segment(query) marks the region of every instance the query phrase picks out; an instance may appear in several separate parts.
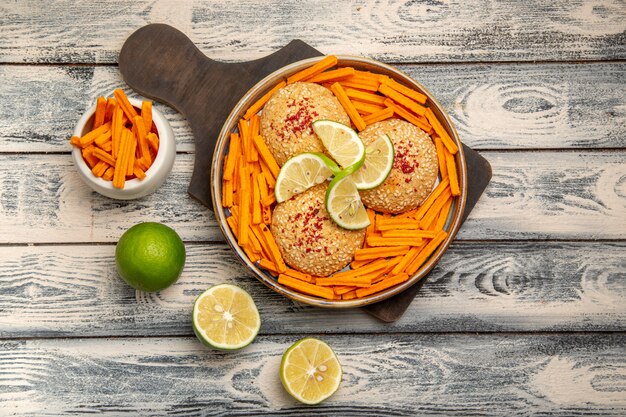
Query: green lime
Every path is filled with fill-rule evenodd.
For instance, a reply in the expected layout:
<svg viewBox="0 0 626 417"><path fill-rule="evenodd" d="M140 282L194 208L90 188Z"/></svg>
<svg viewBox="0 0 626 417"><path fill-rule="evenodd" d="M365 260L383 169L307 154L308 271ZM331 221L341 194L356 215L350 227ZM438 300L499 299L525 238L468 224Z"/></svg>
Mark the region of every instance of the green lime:
<svg viewBox="0 0 626 417"><path fill-rule="evenodd" d="M326 208L330 216L340 227L353 230L358 229L362 229L370 225L370 221L365 208L362 202L357 188L352 178L351 169L336 175L329 185L326 193L325 202Z"/></svg>
<svg viewBox="0 0 626 417"><path fill-rule="evenodd" d="M147 222L135 225L126 231L120 239L116 247L116 263L119 275L131 286L136 289L149 292L162 290L175 282L183 270L186 256L184 244L179 236L172 228L159 223Z"/></svg>
<svg viewBox="0 0 626 417"><path fill-rule="evenodd" d="M197 298L194 304L192 321L194 332L200 341L211 347L223 350L234 350L243 348L254 340L259 331L261 323L260 315L252 298L246 291L237 286L229 284L219 284L208 289Z"/></svg>
<svg viewBox="0 0 626 417"><path fill-rule="evenodd" d="M300 402L307 404L317 404L329 397L338 389L342 376L342 369L337 357L331 348L323 341L313 338L305 338L293 344L284 354L281 361L280 374L281 382L288 393Z"/></svg>
<svg viewBox="0 0 626 417"><path fill-rule="evenodd" d="M387 135L383 135L366 147L366 155L363 165L352 175L357 189L362 190L371 189L376 187L383 183L391 171L394 161L394 150L393 145L390 139Z"/></svg>
<svg viewBox="0 0 626 417"><path fill-rule="evenodd" d="M309 188L322 183L336 172L340 171L335 163L326 156L320 153L303 153L290 158L281 168L276 181L275 190L276 201L280 203L287 200L297 194L301 193Z"/></svg>
<svg viewBox="0 0 626 417"><path fill-rule="evenodd" d="M365 147L358 135L352 128L341 123L330 120L317 120L312 125L314 131L325 147L332 158L343 168L353 165L361 166L365 158Z"/></svg>

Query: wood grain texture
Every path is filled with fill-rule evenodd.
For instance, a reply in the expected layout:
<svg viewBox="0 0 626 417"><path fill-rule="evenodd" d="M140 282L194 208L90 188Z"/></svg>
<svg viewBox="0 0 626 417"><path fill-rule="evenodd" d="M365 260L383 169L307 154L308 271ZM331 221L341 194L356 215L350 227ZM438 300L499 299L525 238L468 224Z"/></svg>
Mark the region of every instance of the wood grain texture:
<svg viewBox="0 0 626 417"><path fill-rule="evenodd" d="M435 332L457 331L478 332L509 331L626 331L626 243L463 243L453 245L430 275L429 279L402 319L391 325L379 322L359 310L333 311L298 304L273 292L255 279L224 245L187 245L187 262L182 276L175 285L159 293L135 292L116 275L113 245L72 246L0 247L0 338L24 337L178 335L193 335L190 322L191 307L196 296L209 286L224 282L230 282L243 287L253 295L263 317L262 334L314 334L328 332L360 333Z"/></svg>
<svg viewBox="0 0 626 417"><path fill-rule="evenodd" d="M626 63L595 63L591 64L573 64L423 65L403 65L398 67L430 90L449 113L463 141L473 149L574 148L613 148L626 147ZM55 152L69 150L68 139L75 124L86 108L94 103L98 95L110 95L114 89L124 85L116 67L68 67L12 66L0 66L0 152ZM179 152L192 152L194 148L192 132L186 119L166 105L156 104L157 108L165 114L174 131Z"/></svg>
<svg viewBox="0 0 626 417"><path fill-rule="evenodd" d="M9 36L0 37L0 62L93 63L114 63L125 39L135 30L149 23L167 23L186 33L210 57L219 60L240 61L258 58L282 47L291 39L299 38L323 52L365 55L385 61L409 62L575 60L622 59L626 57L626 8L622 0L588 1L563 1L555 5L539 1L524 2L483 0L472 2L380 2L372 0L341 2L330 1L286 2L274 0L267 2L243 1L234 3L226 0L207 2L192 0L172 2L165 1L107 2L84 1L79 4L71 1L4 2L0 15L0 25Z"/></svg>
<svg viewBox="0 0 626 417"><path fill-rule="evenodd" d="M483 152L493 168L493 179L457 236L462 239L625 239L626 233L626 151L598 152L571 152ZM185 241L220 241L224 239L211 213L185 193L193 166L193 155L178 154L172 174L156 193L142 199L126 202L111 200L91 191L79 178L69 155L20 155L0 155L0 237L1 243L115 242L127 228L136 223L149 220L162 222L174 227Z"/></svg>
<svg viewBox="0 0 626 417"><path fill-rule="evenodd" d="M10 341L0 343L0 384L0 406L7 414L18 416L83 415L89 413L113 415L257 416L262 415L301 415L305 414L350 416L479 415L489 416L514 415L624 415L626 411L626 368L625 335L510 335L506 336L446 335L408 335L322 336L337 353L344 372L341 386L334 396L314 408L297 403L283 390L278 375L281 354L298 338L293 336L259 337L256 342L240 352L216 352L203 347L195 338L95 339Z"/></svg>

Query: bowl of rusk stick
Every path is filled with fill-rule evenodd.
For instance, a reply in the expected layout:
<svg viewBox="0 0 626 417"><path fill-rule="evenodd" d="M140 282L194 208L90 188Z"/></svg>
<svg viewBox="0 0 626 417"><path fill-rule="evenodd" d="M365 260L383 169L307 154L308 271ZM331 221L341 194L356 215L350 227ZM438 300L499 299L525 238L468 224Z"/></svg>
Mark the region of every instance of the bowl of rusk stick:
<svg viewBox="0 0 626 417"><path fill-rule="evenodd" d="M277 292L302 303L326 308L352 308L379 302L400 293L426 277L448 249L460 226L466 202L467 188L466 162L462 145L448 115L434 97L419 83L394 67L363 57L331 55L303 60L286 66L265 77L242 97L225 122L218 139L211 167L211 192L217 220L226 240L236 255L260 281ZM360 152L363 156L358 164L347 166L341 161ZM377 177L378 181L369 183L363 179Z"/></svg>

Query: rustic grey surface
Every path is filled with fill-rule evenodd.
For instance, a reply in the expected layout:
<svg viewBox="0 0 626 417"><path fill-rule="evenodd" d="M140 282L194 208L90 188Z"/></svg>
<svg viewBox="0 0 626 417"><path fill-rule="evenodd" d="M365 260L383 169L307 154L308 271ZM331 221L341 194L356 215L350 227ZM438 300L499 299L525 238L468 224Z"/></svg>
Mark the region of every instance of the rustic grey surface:
<svg viewBox="0 0 626 417"><path fill-rule="evenodd" d="M0 3L0 415L266 415L626 415L626 3L620 0L566 1L418 1L284 2L168 0L83 2L33 0ZM188 123L168 106L157 104L174 128L179 153L171 176L155 194L133 202L116 202L93 193L81 182L71 162L67 140L80 114L99 96L124 86L115 64L123 41L136 29L151 22L169 23L186 33L211 58L232 62L259 58L298 37L325 53L360 54L395 64L429 89L448 111L463 141L480 152L492 163L494 178L453 244L403 318L394 324L383 324L359 311L327 311L297 304L268 290L238 263L225 244L212 214L186 194L195 153ZM127 227L147 219L172 225L187 243L188 263L177 285L154 295L133 291L117 277L113 261L115 242ZM233 282L246 288L256 300L264 320L258 340L242 352L220 353L203 348L192 336L189 314L195 295L217 282ZM280 356L293 341L306 336L323 337L337 352L346 372L339 392L319 407L298 406L281 388L277 373Z"/></svg>

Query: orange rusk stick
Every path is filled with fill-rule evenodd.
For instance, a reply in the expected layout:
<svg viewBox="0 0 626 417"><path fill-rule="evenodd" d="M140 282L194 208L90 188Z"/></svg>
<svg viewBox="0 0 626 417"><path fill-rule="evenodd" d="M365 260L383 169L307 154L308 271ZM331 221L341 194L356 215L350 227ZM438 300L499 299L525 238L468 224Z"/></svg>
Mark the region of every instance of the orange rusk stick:
<svg viewBox="0 0 626 417"><path fill-rule="evenodd" d="M431 108L427 108L425 115L431 125L437 134L442 140L443 143L450 153L454 155L458 152L458 148L456 144L450 137L434 114Z"/></svg>
<svg viewBox="0 0 626 417"><path fill-rule="evenodd" d="M121 139L123 128L123 112L119 105L116 105L113 113L112 120L112 157L117 158L120 147Z"/></svg>
<svg viewBox="0 0 626 417"><path fill-rule="evenodd" d="M111 121L112 119L113 112L115 108L117 103L114 97L109 97L107 100L105 115L105 122L107 121Z"/></svg>
<svg viewBox="0 0 626 417"><path fill-rule="evenodd" d="M435 238L430 241L419 253L407 267L405 271L408 275L413 275L444 240L447 236L446 232L442 230L438 234Z"/></svg>
<svg viewBox="0 0 626 417"><path fill-rule="evenodd" d="M269 193L269 189L267 183L265 179L265 174L261 172L257 175L256 180L257 178L257 186L259 187L260 193L260 199L263 200L268 197Z"/></svg>
<svg viewBox="0 0 626 417"><path fill-rule="evenodd" d="M139 151L139 157L145 160L150 166L152 163L152 159L150 154L149 145L147 138L147 133L144 118L140 116L136 116L133 120L133 127L136 134L137 144Z"/></svg>
<svg viewBox="0 0 626 417"><path fill-rule="evenodd" d="M111 129L111 124L112 123L108 122L93 130L89 132L80 138L80 143L81 147L85 147L91 144L101 135L107 131Z"/></svg>
<svg viewBox="0 0 626 417"><path fill-rule="evenodd" d="M284 272L287 268L285 264L279 249L268 227L264 224L261 224L255 227L259 227L262 233L263 239L266 249L268 249L272 256L271 255L272 260L276 265L280 272Z"/></svg>
<svg viewBox="0 0 626 417"><path fill-rule="evenodd" d="M444 151L445 147L442 141L438 136L434 136L434 142L436 147L439 169L442 179L448 177L446 162L445 153Z"/></svg>
<svg viewBox="0 0 626 417"><path fill-rule="evenodd" d="M439 215L436 223L434 229L436 232L443 230L449 214L452 205L453 199L448 199L444 205Z"/></svg>
<svg viewBox="0 0 626 417"><path fill-rule="evenodd" d="M358 297L356 295L356 290L353 290L349 292L341 295L343 301L344 300L350 300Z"/></svg>
<svg viewBox="0 0 626 417"><path fill-rule="evenodd" d="M432 126L416 116L412 114L401 106L397 104L391 99L386 99L384 103L387 106L393 109L395 114L425 131L426 133L430 133L433 129Z"/></svg>
<svg viewBox="0 0 626 417"><path fill-rule="evenodd" d="M143 119L146 132L147 133L149 133L152 129L152 102L150 101L143 101L142 104L141 112L141 116Z"/></svg>
<svg viewBox="0 0 626 417"><path fill-rule="evenodd" d="M381 84L378 89L378 91L394 101L399 104L407 108L412 111L416 114L422 116L426 113L426 108L411 99L396 91L391 88L385 84Z"/></svg>
<svg viewBox="0 0 626 417"><path fill-rule="evenodd" d="M359 113L366 114L370 114L385 110L385 107L383 106L372 104L361 102L357 100L352 100L351 99L352 103Z"/></svg>
<svg viewBox="0 0 626 417"><path fill-rule="evenodd" d="M254 229L253 225L249 225L249 233L250 245L255 253L258 253L259 255L263 254L263 248L260 242L254 233L253 229Z"/></svg>
<svg viewBox="0 0 626 417"><path fill-rule="evenodd" d="M318 83L340 80L350 76L355 75L355 69L351 67L345 67L334 70L323 72L316 75L303 80L307 82Z"/></svg>
<svg viewBox="0 0 626 417"><path fill-rule="evenodd" d="M98 97L97 100L96 108L95 112L93 125L93 129L100 127L104 123L106 111L107 101L104 97Z"/></svg>
<svg viewBox="0 0 626 417"><path fill-rule="evenodd" d="M450 179L446 178L438 184L434 191L430 194L426 200L419 208L414 217L414 219L418 221L422 219L425 214L430 208L435 201L443 192L443 191L447 189L449 185L449 180Z"/></svg>
<svg viewBox="0 0 626 417"><path fill-rule="evenodd" d="M93 155L93 151L96 147L92 145L90 145L80 151L83 157L83 158L87 163L90 168L93 168L99 161L99 159L94 156Z"/></svg>
<svg viewBox="0 0 626 417"><path fill-rule="evenodd" d="M359 101L371 104L374 104L382 106L386 98L382 96L350 88L346 88L345 91L347 96L351 99L359 100Z"/></svg>
<svg viewBox="0 0 626 417"><path fill-rule="evenodd" d="M359 131L365 129L366 125L362 118L352 103L339 83L335 82L331 87L331 90L337 98L344 109L348 114L350 118Z"/></svg>
<svg viewBox="0 0 626 417"><path fill-rule="evenodd" d="M391 272L393 275L398 274L405 270L409 264L427 244L425 241L421 246L417 247L412 247L402 258L400 262L395 265Z"/></svg>
<svg viewBox="0 0 626 417"><path fill-rule="evenodd" d="M274 256L265 240L267 240L263 233L261 228L255 225L251 227L252 232L255 236L259 242L261 246L261 252L266 259L271 260L275 265ZM281 271L276 270L279 272Z"/></svg>
<svg viewBox="0 0 626 417"><path fill-rule="evenodd" d="M97 177L102 177L106 170L108 169L109 165L105 162L101 160L92 168L92 173Z"/></svg>
<svg viewBox="0 0 626 417"><path fill-rule="evenodd" d="M270 193L266 198L261 201L262 206L266 207L270 207L276 200L275 193Z"/></svg>
<svg viewBox="0 0 626 417"><path fill-rule="evenodd" d="M381 232L383 238L412 238L431 239L436 236L436 232L432 231L420 230L401 230L393 229L391 230L385 230Z"/></svg>
<svg viewBox="0 0 626 417"><path fill-rule="evenodd" d="M278 283L286 286L303 293L310 295L333 300L335 295L331 288L323 287L301 281L297 279L291 277L284 274L280 274L278 278Z"/></svg>
<svg viewBox="0 0 626 417"><path fill-rule="evenodd" d="M371 272L380 271L385 269L388 261L385 259L376 258L376 260L370 262L365 266L359 267L361 268L340 272L333 274L333 277L338 279L343 278L354 277L371 273Z"/></svg>
<svg viewBox="0 0 626 417"><path fill-rule="evenodd" d="M123 111L126 115L128 119L132 121L137 115L137 113L135 109L129 101L126 95L122 89L119 88L114 90L114 94L118 104L119 104Z"/></svg>
<svg viewBox="0 0 626 417"><path fill-rule="evenodd" d="M231 181L223 181L222 188L222 206L225 207L230 207L232 206L234 201L233 198L233 182Z"/></svg>
<svg viewBox="0 0 626 417"><path fill-rule="evenodd" d="M321 286L334 286L338 285L341 286L364 287L370 286L372 283L372 277L357 276L348 278L336 278L332 276L330 277L322 278L318 278L315 280L315 284Z"/></svg>
<svg viewBox="0 0 626 417"><path fill-rule="evenodd" d="M154 133L151 132L147 134L147 139L150 146L150 147L155 154L158 152L159 145L159 141L158 136Z"/></svg>
<svg viewBox="0 0 626 417"><path fill-rule="evenodd" d="M240 211L239 226L239 235L238 242L240 246L244 246L249 243L248 230L249 232L250 216L251 212L250 207L250 180L249 169L246 165L240 168L239 175L239 183L240 189L238 190Z"/></svg>
<svg viewBox="0 0 626 417"><path fill-rule="evenodd" d="M363 260L361 261L352 261L350 264L350 266L353 270L356 269L363 267L363 266L368 264L374 260Z"/></svg>
<svg viewBox="0 0 626 417"><path fill-rule="evenodd" d="M261 170L265 177L266 182L270 190L272 190L275 188L276 178L268 166L262 158L259 161L260 167L261 165Z"/></svg>
<svg viewBox="0 0 626 417"><path fill-rule="evenodd" d="M289 268L284 272L284 274L293 278L299 279L299 280L311 283L315 283L315 278L313 278L310 274L306 274L296 270Z"/></svg>
<svg viewBox="0 0 626 417"><path fill-rule="evenodd" d="M262 268L267 270L278 274L280 272L279 271L276 265L271 261L267 259L263 258L262 257L259 261L259 266Z"/></svg>
<svg viewBox="0 0 626 417"><path fill-rule="evenodd" d="M75 146L80 148L80 137L76 136L72 136L70 142L71 145Z"/></svg>
<svg viewBox="0 0 626 417"><path fill-rule="evenodd" d="M427 229L430 224L435 220L435 216L439 213L446 202L451 196L450 188L446 188L436 200L420 220L420 228Z"/></svg>
<svg viewBox="0 0 626 417"><path fill-rule="evenodd" d="M94 141L95 145L101 147L107 142L111 140L112 132L111 130L107 130L106 132L97 137Z"/></svg>
<svg viewBox="0 0 626 417"><path fill-rule="evenodd" d="M282 88L286 85L286 81L282 81L275 86L258 100L248 109L244 115L244 119L250 119L253 115L258 113L264 106L271 96L278 90Z"/></svg>
<svg viewBox="0 0 626 417"><path fill-rule="evenodd" d="M140 180L144 179L146 175L144 171L138 166L137 161L136 159L135 162L135 166L134 164L133 174Z"/></svg>
<svg viewBox="0 0 626 417"><path fill-rule="evenodd" d="M335 286L333 289L334 293L338 295L342 295L356 289L356 287L352 286Z"/></svg>
<svg viewBox="0 0 626 417"><path fill-rule="evenodd" d="M131 135L130 142L131 142L126 171L126 176L130 176L133 174L135 162L135 157L137 145L137 139L135 135Z"/></svg>
<svg viewBox="0 0 626 417"><path fill-rule="evenodd" d="M456 196L460 195L460 189L458 180L457 169L454 157L446 148L445 154L447 170L450 182L450 187L452 195Z"/></svg>
<svg viewBox="0 0 626 417"><path fill-rule="evenodd" d="M401 218L394 217L396 218L387 219L379 216L377 216L377 220L376 227L379 232L393 230L401 229L404 230L412 230L419 229L419 222L413 219Z"/></svg>
<svg viewBox="0 0 626 417"><path fill-rule="evenodd" d="M423 105L427 102L427 96L415 90L405 86L397 82L389 77L385 77L381 79L381 83L386 85L396 91L402 94Z"/></svg>
<svg viewBox="0 0 626 417"><path fill-rule="evenodd" d="M120 148L119 153L116 159L115 169L114 173L113 182L113 186L117 188L124 188L126 170L130 149L130 140L132 133L127 129L125 127L121 133Z"/></svg>
<svg viewBox="0 0 626 417"><path fill-rule="evenodd" d="M115 166L115 160L112 156L101 149L96 147L92 152L93 156L105 162L109 165L111 166Z"/></svg>
<svg viewBox="0 0 626 417"><path fill-rule="evenodd" d="M363 82L359 80L354 80L354 77L350 77L339 81L343 87L356 89L363 90L374 93L378 90L379 85L366 82Z"/></svg>
<svg viewBox="0 0 626 417"><path fill-rule="evenodd" d="M422 244L422 239L413 237L407 238L408 237L394 238L372 236L368 236L366 240L370 247L410 246L416 246Z"/></svg>
<svg viewBox="0 0 626 417"><path fill-rule="evenodd" d="M278 176L280 169L273 156L267 147L264 140L263 136L255 136L253 139L254 144L262 160L266 165L269 169L274 179ZM260 166L263 168L263 165Z"/></svg>
<svg viewBox="0 0 626 417"><path fill-rule="evenodd" d="M249 134L249 126L248 122L244 119L240 119L238 123L238 129L240 137L241 143L241 151L244 157L243 159L247 162L252 162L251 156L251 152L252 148L251 138Z"/></svg>
<svg viewBox="0 0 626 417"><path fill-rule="evenodd" d="M238 222L235 216L231 216L226 219L226 220L229 225L232 232L236 239L237 238L238 240Z"/></svg>
<svg viewBox="0 0 626 417"><path fill-rule="evenodd" d="M358 249L355 251L354 260L360 260L371 259L403 255L409 250L409 246L398 246L396 247L380 247L372 248Z"/></svg>
<svg viewBox="0 0 626 417"><path fill-rule="evenodd" d="M261 203L260 190L257 179L253 175L252 188L252 224L258 224L262 223L262 214Z"/></svg>
<svg viewBox="0 0 626 417"><path fill-rule="evenodd" d="M109 166L102 176L103 179L109 181L111 181L113 177L114 173L114 168L110 166Z"/></svg>
<svg viewBox="0 0 626 417"><path fill-rule="evenodd" d="M385 279L377 284L367 288L361 288L356 290L356 297L361 298L373 294L377 293L381 291L392 287L402 283L409 279L409 274L403 273Z"/></svg>
<svg viewBox="0 0 626 417"><path fill-rule="evenodd" d="M228 158L224 166L223 173L223 179L227 181L232 180L234 172L235 166L238 163L240 151L240 139L238 133L231 133L230 138L230 143L229 147Z"/></svg>
<svg viewBox="0 0 626 417"><path fill-rule="evenodd" d="M394 113L393 109L389 107L385 107L384 109L378 111L367 116L363 117L364 122L368 125L381 121L388 119L392 117Z"/></svg>
<svg viewBox="0 0 626 417"><path fill-rule="evenodd" d="M336 65L338 61L336 56L329 55L310 67L296 73L287 78L287 84L291 84L305 79L316 75Z"/></svg>

